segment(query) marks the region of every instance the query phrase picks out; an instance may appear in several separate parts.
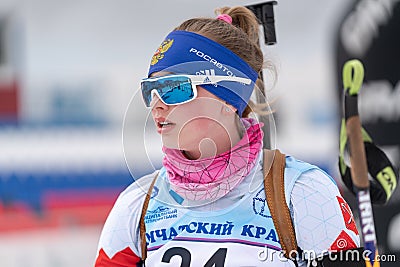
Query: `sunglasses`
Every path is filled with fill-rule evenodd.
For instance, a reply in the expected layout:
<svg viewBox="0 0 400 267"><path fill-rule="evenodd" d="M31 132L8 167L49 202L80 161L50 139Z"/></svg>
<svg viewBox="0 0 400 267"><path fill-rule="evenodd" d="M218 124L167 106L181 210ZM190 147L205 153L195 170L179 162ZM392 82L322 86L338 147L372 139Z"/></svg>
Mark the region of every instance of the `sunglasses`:
<svg viewBox="0 0 400 267"><path fill-rule="evenodd" d="M170 75L166 76L146 78L141 81L141 88L142 94L146 107L149 107L155 93L163 103L167 105L172 105L183 104L191 101L197 97L197 85L216 84L221 81L226 81L239 82L248 85L252 82L250 79L238 77L230 76L187 75Z"/></svg>

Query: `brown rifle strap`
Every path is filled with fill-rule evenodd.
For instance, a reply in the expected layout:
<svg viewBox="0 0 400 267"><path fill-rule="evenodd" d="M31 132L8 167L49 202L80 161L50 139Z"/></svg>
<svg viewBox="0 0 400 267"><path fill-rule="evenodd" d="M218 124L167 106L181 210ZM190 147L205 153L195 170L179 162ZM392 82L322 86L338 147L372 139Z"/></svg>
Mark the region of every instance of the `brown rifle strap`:
<svg viewBox="0 0 400 267"><path fill-rule="evenodd" d="M147 256L147 251L146 234L145 217L148 207L148 206L151 196L152 191L155 183L158 177L158 173L157 173L152 182L145 197L145 199L143 205L139 223L139 227L141 243L141 250L142 256L141 258L143 262L146 260Z"/></svg>
<svg viewBox="0 0 400 267"><path fill-rule="evenodd" d="M296 254L292 254L297 252L297 242L289 209L286 202L284 187L285 155L278 150L273 151L264 149L264 187L268 205L281 245L283 251L286 258L291 259L295 259ZM270 170L268 170L268 166L272 166ZM273 161L272 165L267 164Z"/></svg>

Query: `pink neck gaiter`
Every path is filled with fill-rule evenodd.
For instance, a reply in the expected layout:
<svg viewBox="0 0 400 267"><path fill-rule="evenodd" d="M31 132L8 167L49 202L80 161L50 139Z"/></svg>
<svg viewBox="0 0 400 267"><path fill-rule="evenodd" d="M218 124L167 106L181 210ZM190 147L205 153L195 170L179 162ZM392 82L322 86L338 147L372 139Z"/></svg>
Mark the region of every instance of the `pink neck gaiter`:
<svg viewBox="0 0 400 267"><path fill-rule="evenodd" d="M246 131L242 139L230 150L212 158L207 158L196 160L190 160L186 158L180 150L163 147L164 155L163 164L167 171L167 174L171 184L171 189L184 198L190 200L202 200L217 199L227 194L247 176L255 164L262 145L263 133L261 129L262 125L254 119L248 118L242 118L241 121L245 127Z"/></svg>

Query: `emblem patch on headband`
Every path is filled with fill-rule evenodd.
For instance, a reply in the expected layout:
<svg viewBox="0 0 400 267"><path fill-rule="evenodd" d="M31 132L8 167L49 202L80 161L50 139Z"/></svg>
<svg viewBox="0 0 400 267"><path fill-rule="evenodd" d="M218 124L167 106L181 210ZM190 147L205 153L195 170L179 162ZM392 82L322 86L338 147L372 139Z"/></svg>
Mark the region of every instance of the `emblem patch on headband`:
<svg viewBox="0 0 400 267"><path fill-rule="evenodd" d="M168 39L164 41L163 41L159 47L156 51L152 58L151 63L152 66L158 63L158 61L164 58L164 53L168 51L168 50L172 45L174 41L173 39Z"/></svg>

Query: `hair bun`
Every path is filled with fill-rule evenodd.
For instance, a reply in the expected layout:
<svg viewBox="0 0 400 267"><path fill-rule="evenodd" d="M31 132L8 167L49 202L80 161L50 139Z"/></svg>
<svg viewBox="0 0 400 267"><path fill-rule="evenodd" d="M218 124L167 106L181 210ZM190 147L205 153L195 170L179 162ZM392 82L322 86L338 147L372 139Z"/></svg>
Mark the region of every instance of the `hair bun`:
<svg viewBox="0 0 400 267"><path fill-rule="evenodd" d="M240 6L236 6L234 7L222 7L215 10L215 14L221 14L218 16L225 16L225 15L229 16L232 20L231 24L244 31L249 37L253 42L258 43L259 31L259 25L258 20L254 13L246 7Z"/></svg>

